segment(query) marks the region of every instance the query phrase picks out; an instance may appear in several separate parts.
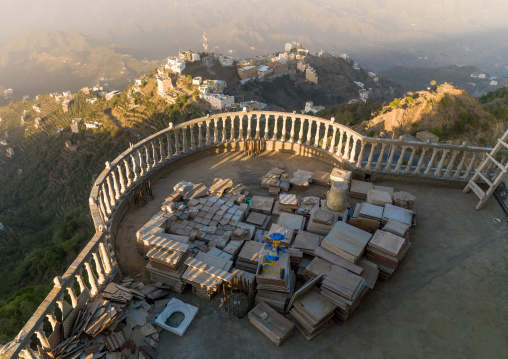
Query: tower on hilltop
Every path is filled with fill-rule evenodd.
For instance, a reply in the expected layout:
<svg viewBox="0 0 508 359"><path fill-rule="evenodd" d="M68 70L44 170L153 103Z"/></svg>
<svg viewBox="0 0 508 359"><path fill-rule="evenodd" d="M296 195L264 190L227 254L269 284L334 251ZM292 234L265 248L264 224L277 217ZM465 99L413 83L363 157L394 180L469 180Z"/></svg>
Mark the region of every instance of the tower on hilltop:
<svg viewBox="0 0 508 359"><path fill-rule="evenodd" d="M207 53L208 53L208 47L207 32L204 32L203 39L203 44L204 52Z"/></svg>

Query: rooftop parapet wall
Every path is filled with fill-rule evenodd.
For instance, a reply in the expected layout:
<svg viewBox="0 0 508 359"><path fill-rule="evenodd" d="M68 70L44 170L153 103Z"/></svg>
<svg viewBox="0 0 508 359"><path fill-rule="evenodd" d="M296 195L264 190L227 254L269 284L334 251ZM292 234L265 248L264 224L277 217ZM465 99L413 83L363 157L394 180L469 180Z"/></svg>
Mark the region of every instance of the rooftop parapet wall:
<svg viewBox="0 0 508 359"><path fill-rule="evenodd" d="M202 150L220 146L233 151L246 149L246 142L254 141L264 144L264 149L291 151L316 158L357 171L450 181L467 182L490 149L484 148L415 142L366 137L337 122L312 116L282 112L257 111L226 113L200 118L167 128L142 140L126 150L111 162L107 162L105 168L96 180L90 194L89 203L92 216L97 233L77 257L62 278L55 278L55 286L13 342L3 349L1 358L31 357L29 346L33 335L37 335L42 347L46 347L49 334L43 331L44 320L48 320L53 328L57 320L54 314L55 304L62 308L76 308L79 298L73 290L74 280L78 281L81 295L86 296L88 291L93 298L114 276L118 270L111 241L111 233L115 216L121 216L126 199L141 182L149 178L158 170L170 166L172 162ZM484 176L493 178L497 173L488 167ZM508 153L504 150L500 163L507 163ZM72 303L63 304L66 291ZM86 269L86 284L83 278L83 269Z"/></svg>

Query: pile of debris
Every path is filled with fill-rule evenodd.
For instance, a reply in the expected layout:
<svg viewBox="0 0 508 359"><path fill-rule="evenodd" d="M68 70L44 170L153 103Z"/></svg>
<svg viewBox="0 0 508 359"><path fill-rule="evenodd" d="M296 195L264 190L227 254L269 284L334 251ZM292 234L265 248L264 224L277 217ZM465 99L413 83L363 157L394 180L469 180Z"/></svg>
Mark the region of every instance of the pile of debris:
<svg viewBox="0 0 508 359"><path fill-rule="evenodd" d="M127 277L119 284L111 283L97 296L92 300L86 287L79 296L75 307L64 309L62 322L57 322L52 333L48 338L49 350L45 350L39 346L39 354L44 357L76 358L93 356L95 358L101 357L109 353L119 353L119 357L131 357L153 359L157 358L157 347L160 333L163 329L155 324L155 316L163 311L169 300L161 299L170 293L168 288L160 283L146 286Z"/></svg>

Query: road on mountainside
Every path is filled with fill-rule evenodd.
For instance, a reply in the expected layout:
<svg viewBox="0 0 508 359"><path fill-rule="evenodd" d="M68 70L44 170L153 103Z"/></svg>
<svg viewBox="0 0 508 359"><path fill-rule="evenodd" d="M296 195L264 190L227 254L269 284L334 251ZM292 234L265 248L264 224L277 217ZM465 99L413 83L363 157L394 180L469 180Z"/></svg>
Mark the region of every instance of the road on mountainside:
<svg viewBox="0 0 508 359"><path fill-rule="evenodd" d="M108 108L104 110L104 112L113 122L117 127L125 131L127 131L131 133L141 139L143 139L147 137L147 136L140 132L131 128L123 127L115 116L113 116L111 108Z"/></svg>

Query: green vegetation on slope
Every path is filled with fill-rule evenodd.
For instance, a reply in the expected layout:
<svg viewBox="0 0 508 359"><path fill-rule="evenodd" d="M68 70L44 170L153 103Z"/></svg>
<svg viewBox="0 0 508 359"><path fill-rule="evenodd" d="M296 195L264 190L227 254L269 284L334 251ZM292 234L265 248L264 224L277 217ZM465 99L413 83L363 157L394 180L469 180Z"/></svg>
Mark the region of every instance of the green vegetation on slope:
<svg viewBox="0 0 508 359"><path fill-rule="evenodd" d="M148 135L164 128L171 122L176 124L204 115L205 111L195 107L183 96L171 106L157 96L155 80L150 77L143 88L148 90L148 97L134 92L138 117L131 119L126 113L130 104L127 91L107 102L102 98L92 105L85 100L93 95L76 94L68 112L64 113L59 103L49 96L41 96L36 100L27 102L19 101L0 108L0 138L6 138L9 147L15 148L15 156L10 159L5 156L5 147L0 147L0 221L6 228L0 232L0 275L3 279L0 283L0 344L10 340L16 335L52 287L52 281L55 276L61 275L94 233L93 224L89 213L88 198L93 181L104 168L104 162L110 161L139 139L130 133L119 128L107 115L108 109L115 114L120 114L122 126L139 130ZM83 123L78 134L72 133L70 129L71 119L80 117L84 121L99 121L105 125L99 129L87 130ZM41 117L43 123L41 128L35 130L34 123L36 117ZM77 152L72 151L66 147L66 140L77 146ZM32 105L38 103L42 109L41 115L32 110ZM26 126L20 126L20 117L25 109ZM54 134L57 128L65 129L59 134Z"/></svg>

